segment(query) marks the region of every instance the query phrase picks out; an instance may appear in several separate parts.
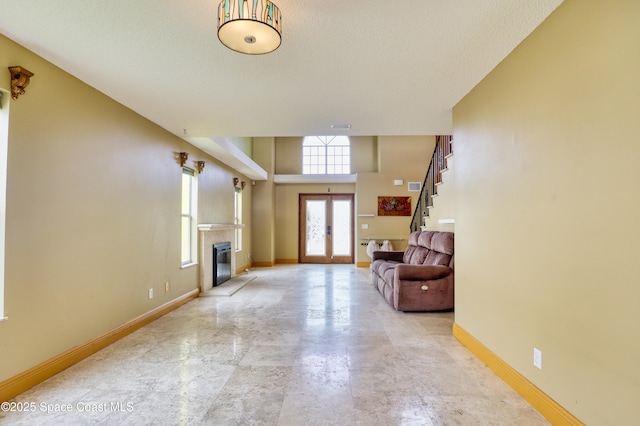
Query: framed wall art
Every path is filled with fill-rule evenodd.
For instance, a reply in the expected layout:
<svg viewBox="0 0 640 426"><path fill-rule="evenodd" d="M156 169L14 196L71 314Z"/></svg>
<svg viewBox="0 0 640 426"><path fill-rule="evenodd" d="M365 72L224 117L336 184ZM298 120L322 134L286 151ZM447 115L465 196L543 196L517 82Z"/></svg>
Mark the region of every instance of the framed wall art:
<svg viewBox="0 0 640 426"><path fill-rule="evenodd" d="M402 197L392 196L378 196L378 216L412 216L411 205L411 197L407 197L401 196Z"/></svg>

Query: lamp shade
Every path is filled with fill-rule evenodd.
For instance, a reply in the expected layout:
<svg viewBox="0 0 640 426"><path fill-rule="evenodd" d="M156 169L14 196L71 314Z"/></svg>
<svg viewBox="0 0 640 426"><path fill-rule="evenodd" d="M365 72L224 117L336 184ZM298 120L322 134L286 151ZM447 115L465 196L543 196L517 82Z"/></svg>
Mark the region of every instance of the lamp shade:
<svg viewBox="0 0 640 426"><path fill-rule="evenodd" d="M218 37L225 46L235 51L247 54L265 54L273 51L280 46L282 29L281 13L277 6L268 0L223 0L220 4L218 10Z"/></svg>

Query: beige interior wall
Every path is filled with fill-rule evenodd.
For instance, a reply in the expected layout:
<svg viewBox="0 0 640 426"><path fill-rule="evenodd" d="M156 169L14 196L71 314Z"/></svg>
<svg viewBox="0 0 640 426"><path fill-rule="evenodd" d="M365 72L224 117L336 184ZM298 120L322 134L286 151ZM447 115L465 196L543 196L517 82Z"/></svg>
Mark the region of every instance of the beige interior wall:
<svg viewBox="0 0 640 426"><path fill-rule="evenodd" d="M335 194L342 193L351 194L355 193L355 184L335 184L286 184L276 185L275 194L275 231L276 229L275 240L276 262L298 262L298 255L299 194L327 194L325 193Z"/></svg>
<svg viewBox="0 0 640 426"><path fill-rule="evenodd" d="M260 266L269 266L275 264L276 255L275 250L275 186L273 176L275 165L275 138L254 138L253 145L253 150L254 154L253 158L268 174L267 180L255 182L253 194L253 224L252 228L253 250L252 256L255 263Z"/></svg>
<svg viewBox="0 0 640 426"><path fill-rule="evenodd" d="M369 136L350 136L351 150L354 154L351 159L351 173L359 173L378 172L378 157L379 153L378 144L378 138Z"/></svg>
<svg viewBox="0 0 640 426"><path fill-rule="evenodd" d="M357 257L356 262L360 264L366 264L371 261L366 252L366 246L361 245L371 239L390 239L394 249L402 250L406 247L413 211L417 203L420 192L408 192L408 182L423 182L435 144L435 136L379 136L378 141L378 155L379 171L375 173L358 173L357 180L357 187L356 214L361 216L356 216L357 248ZM377 216L377 209L378 196L407 196L412 197L411 204L412 209L411 216ZM399 186L394 185L394 180L402 180L403 184ZM367 225L368 229L362 229L362 225ZM363 216L372 214L375 216Z"/></svg>
<svg viewBox="0 0 640 426"><path fill-rule="evenodd" d="M242 192L242 220L243 224L241 249L234 253L236 264L236 272L241 272L250 267L251 263L250 256L252 252L252 243L253 186L251 180L244 175L226 166L184 141L177 140L184 147L184 151L191 152L187 166L193 167L192 157L199 156L205 161L205 170L198 176L199 194L199 203L198 223L233 224L235 213L234 201L235 193L233 180L236 176L240 182L245 181L246 185Z"/></svg>
<svg viewBox="0 0 640 426"><path fill-rule="evenodd" d="M378 147L379 171L382 173L387 173L391 176L399 175L396 179L405 179L405 185L408 180L423 182L435 145L435 136L378 136Z"/></svg>
<svg viewBox="0 0 640 426"><path fill-rule="evenodd" d="M275 158L275 174L302 174L302 137L277 137L275 140L276 145ZM378 150L377 137L369 136L349 136L352 154L351 159L351 173L366 172L374 172L378 170Z"/></svg>
<svg viewBox="0 0 640 426"><path fill-rule="evenodd" d="M278 137L275 141L275 174L302 174L302 137Z"/></svg>
<svg viewBox="0 0 640 426"><path fill-rule="evenodd" d="M232 172L195 148L0 35L0 69L18 64L35 73L24 95L11 103L9 130L6 242L5 306L9 321L0 322L0 382L145 313L198 287L198 268L180 268L180 224L181 168L177 160L177 152L190 152L189 167L196 160L206 160L205 170L199 177L199 222L233 223ZM154 288L154 299L148 299L148 288ZM5 90L9 74L0 84ZM170 283L169 291L165 292L165 281Z"/></svg>
<svg viewBox="0 0 640 426"><path fill-rule="evenodd" d="M238 148L245 154L250 157L253 155L253 141L251 137L227 137L226 139L233 144Z"/></svg>
<svg viewBox="0 0 640 426"><path fill-rule="evenodd" d="M394 186L393 177L385 173L362 173L358 175L357 186L356 217L357 249L357 263L370 263L370 259L366 252L366 245L372 238L379 242L389 240L394 250L403 250L406 246L412 216L378 216L377 211L378 196L412 196L412 209L414 209L418 193L408 192L406 184L401 186Z"/></svg>
<svg viewBox="0 0 640 426"><path fill-rule="evenodd" d="M289 184L276 186L275 230L276 258L281 261L298 260L298 194L303 193L356 193L355 217L355 263L370 262L366 249L361 243L370 238L398 239L392 242L399 248L403 248L409 233L411 217L377 217L377 196L407 196L418 197L419 192L408 192L406 184L410 181L423 181L435 143L434 136L386 136L384 137L352 137L352 172L357 173L356 184ZM301 153L301 138L276 138L276 169L280 174L300 173ZM400 187L393 185L396 178L405 181ZM374 217L356 215L374 213ZM364 223L370 227L365 230L361 229ZM416 206L413 200L412 208Z"/></svg>
<svg viewBox="0 0 640 426"><path fill-rule="evenodd" d="M638 114L640 110L640 2L629 0L567 0L483 81L454 108L454 128L456 180L456 322L562 406L589 425L637 425L637 403L640 392L640 310L637 305L640 298L640 227L637 216L640 209L640 151ZM543 350L543 370L533 367L533 347Z"/></svg>

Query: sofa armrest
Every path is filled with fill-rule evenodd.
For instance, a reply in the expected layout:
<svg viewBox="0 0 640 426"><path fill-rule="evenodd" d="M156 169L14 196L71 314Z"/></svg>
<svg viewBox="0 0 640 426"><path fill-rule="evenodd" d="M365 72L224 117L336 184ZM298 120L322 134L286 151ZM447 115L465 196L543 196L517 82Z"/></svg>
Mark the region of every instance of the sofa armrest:
<svg viewBox="0 0 640 426"><path fill-rule="evenodd" d="M425 281L439 279L443 278L453 273L453 270L447 266L435 265L422 265L400 264L396 266L395 273L399 280L416 281Z"/></svg>
<svg viewBox="0 0 640 426"><path fill-rule="evenodd" d="M374 251L372 255L372 262L378 259L388 260L396 262L403 262L404 251Z"/></svg>

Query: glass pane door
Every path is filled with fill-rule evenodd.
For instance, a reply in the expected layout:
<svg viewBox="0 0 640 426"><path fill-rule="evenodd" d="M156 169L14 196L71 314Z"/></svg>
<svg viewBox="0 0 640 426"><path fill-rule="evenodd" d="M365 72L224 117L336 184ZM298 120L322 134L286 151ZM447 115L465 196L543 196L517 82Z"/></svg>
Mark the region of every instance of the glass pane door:
<svg viewBox="0 0 640 426"><path fill-rule="evenodd" d="M353 232L354 214L353 210L354 194L300 194L299 215L299 263L354 263Z"/></svg>
<svg viewBox="0 0 640 426"><path fill-rule="evenodd" d="M326 256L326 241L327 237L326 233L327 225L326 211L327 201L325 200L306 200L306 247L305 252L307 256Z"/></svg>
<svg viewBox="0 0 640 426"><path fill-rule="evenodd" d="M332 256L351 256L352 246L352 219L351 215L352 209L352 204L351 200L333 200L332 205L333 209L332 216L332 232L333 236L332 241L333 242L332 251Z"/></svg>

